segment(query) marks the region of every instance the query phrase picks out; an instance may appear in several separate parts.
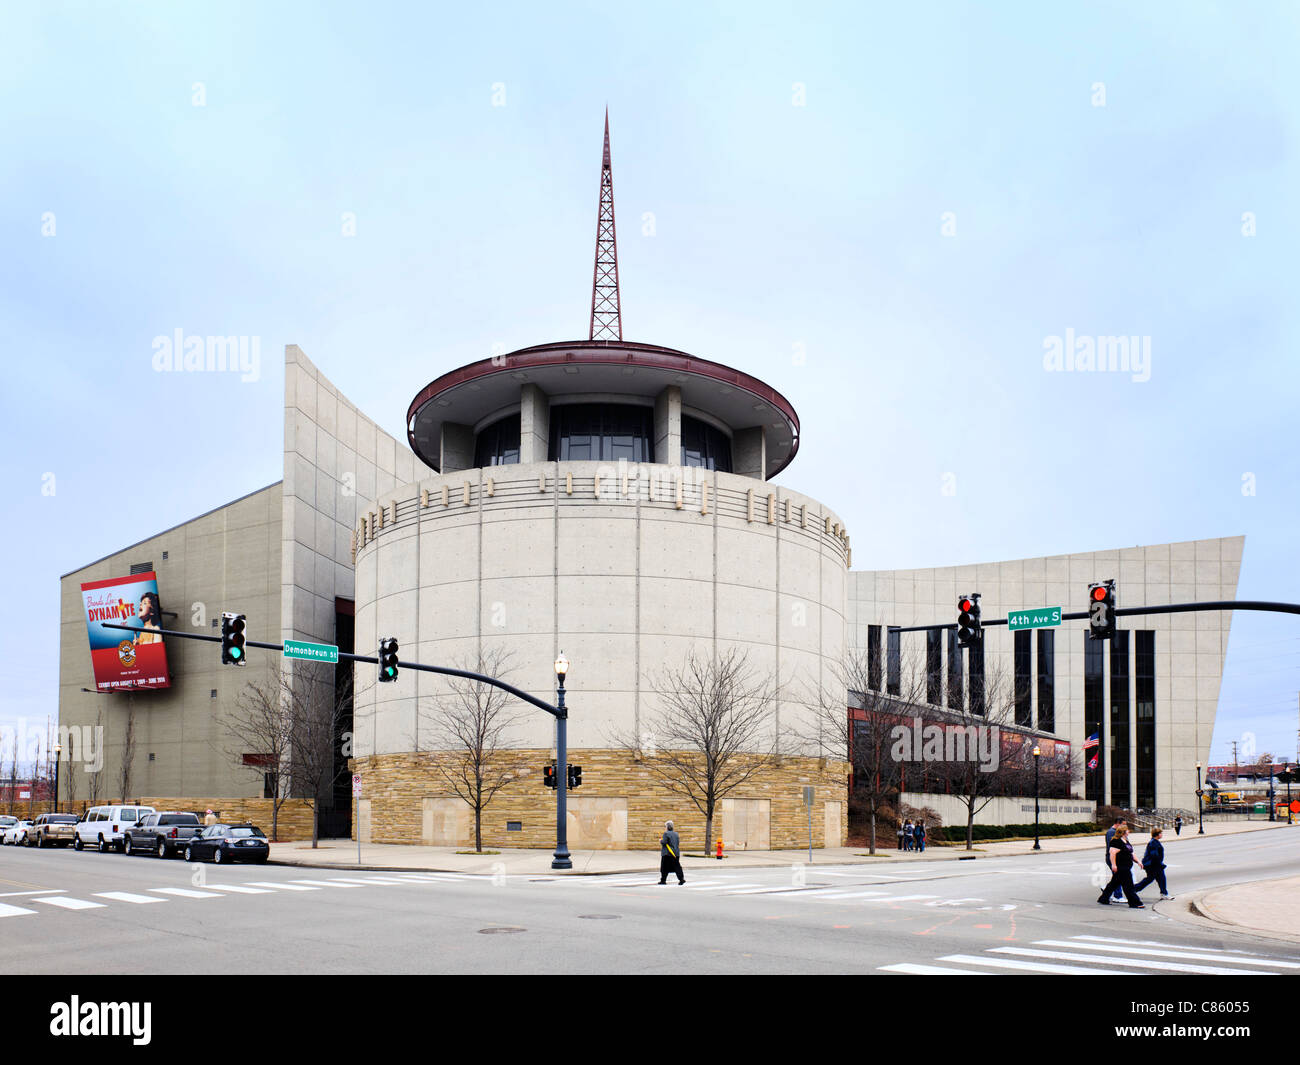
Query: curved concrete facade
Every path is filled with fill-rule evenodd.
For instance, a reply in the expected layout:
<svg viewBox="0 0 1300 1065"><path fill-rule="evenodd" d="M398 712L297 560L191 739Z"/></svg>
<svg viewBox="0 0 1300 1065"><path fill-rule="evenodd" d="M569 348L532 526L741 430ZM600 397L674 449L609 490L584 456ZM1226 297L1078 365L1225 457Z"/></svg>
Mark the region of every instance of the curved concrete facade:
<svg viewBox="0 0 1300 1065"><path fill-rule="evenodd" d="M692 649L708 652L740 648L754 668L782 686L772 710L772 730L797 723L800 690L830 685L845 642L848 537L838 516L812 498L739 475L654 464L546 462L432 474L374 500L356 528L356 647L375 647L380 636L399 635L402 657L446 664L467 662L496 644L511 651L515 669L506 679L550 701L555 696L551 664L560 649L569 657L570 748L609 751L614 733L640 735L643 716L655 710L654 680L663 668L679 666ZM404 671L395 684L357 683L353 746L357 759L431 749L431 737L422 734L417 701L447 690L443 677ZM511 744L526 748L551 748L554 726L547 714L529 712Z"/></svg>

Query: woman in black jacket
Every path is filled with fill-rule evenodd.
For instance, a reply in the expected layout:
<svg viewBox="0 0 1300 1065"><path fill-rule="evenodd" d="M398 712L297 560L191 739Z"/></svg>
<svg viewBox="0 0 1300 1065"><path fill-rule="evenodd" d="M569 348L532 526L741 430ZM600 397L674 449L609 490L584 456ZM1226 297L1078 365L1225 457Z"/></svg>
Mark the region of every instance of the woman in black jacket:
<svg viewBox="0 0 1300 1065"><path fill-rule="evenodd" d="M1145 878L1135 885L1134 892L1139 892L1154 881L1158 883L1161 893L1161 900L1170 900L1174 897L1169 895L1164 872L1162 833L1161 829L1157 828L1152 831L1151 838L1147 845L1141 864L1146 873Z"/></svg>
<svg viewBox="0 0 1300 1065"><path fill-rule="evenodd" d="M1132 846L1128 839L1128 825L1120 825L1116 830L1108 849L1109 861L1112 871L1112 877L1097 900L1099 904L1109 905L1112 891L1118 888L1122 890L1130 908L1146 908L1135 891L1132 876L1132 869L1134 862L1134 854Z"/></svg>

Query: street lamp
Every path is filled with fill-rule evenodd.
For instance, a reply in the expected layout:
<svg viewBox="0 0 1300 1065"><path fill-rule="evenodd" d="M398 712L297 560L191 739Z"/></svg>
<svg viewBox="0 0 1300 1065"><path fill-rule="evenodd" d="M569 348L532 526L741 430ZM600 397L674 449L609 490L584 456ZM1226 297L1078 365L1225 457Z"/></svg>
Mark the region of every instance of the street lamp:
<svg viewBox="0 0 1300 1065"><path fill-rule="evenodd" d="M1274 776L1271 763L1269 764L1269 787L1268 791L1269 809L1269 822L1276 822Z"/></svg>
<svg viewBox="0 0 1300 1065"><path fill-rule="evenodd" d="M1197 786L1196 793L1198 801L1198 824L1199 822L1198 834L1204 834L1203 821L1203 793L1201 781L1201 763L1196 762L1197 780Z"/></svg>
<svg viewBox="0 0 1300 1065"><path fill-rule="evenodd" d="M556 847L552 863L552 869L572 869L572 863L567 845L567 801L568 779L567 752L567 712L565 706L565 680L569 667L569 661L561 651L554 664L558 688L556 729L557 733L556 787L557 797Z"/></svg>
<svg viewBox="0 0 1300 1065"><path fill-rule="evenodd" d="M54 812L58 812L59 808L58 804L59 800L59 783L60 767L62 747L61 744L56 742L54 746L55 758L54 785Z"/></svg>
<svg viewBox="0 0 1300 1065"><path fill-rule="evenodd" d="M1035 830L1034 845L1032 849L1040 851L1039 832L1039 761L1041 753L1040 747L1036 744L1031 751L1034 759L1035 799Z"/></svg>

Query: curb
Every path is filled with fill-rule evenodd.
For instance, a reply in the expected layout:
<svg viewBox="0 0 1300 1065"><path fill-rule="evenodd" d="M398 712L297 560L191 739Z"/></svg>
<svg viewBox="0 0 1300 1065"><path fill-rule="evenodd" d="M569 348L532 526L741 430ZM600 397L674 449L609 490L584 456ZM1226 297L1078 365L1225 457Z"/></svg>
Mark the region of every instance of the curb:
<svg viewBox="0 0 1300 1065"><path fill-rule="evenodd" d="M1279 877L1220 886L1190 892L1176 901L1182 905L1157 904L1159 913L1179 922L1200 928L1251 936L1288 944L1300 944L1300 934L1274 929L1266 929L1239 924L1216 914L1203 905L1204 897L1227 888L1266 883L1291 877Z"/></svg>

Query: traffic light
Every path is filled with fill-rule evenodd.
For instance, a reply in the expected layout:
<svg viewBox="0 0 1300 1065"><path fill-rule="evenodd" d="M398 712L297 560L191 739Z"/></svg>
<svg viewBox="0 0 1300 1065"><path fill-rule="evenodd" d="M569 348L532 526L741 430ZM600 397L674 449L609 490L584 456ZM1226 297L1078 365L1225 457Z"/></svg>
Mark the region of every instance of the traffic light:
<svg viewBox="0 0 1300 1065"><path fill-rule="evenodd" d="M959 647L968 647L981 638L980 608L978 592L961 597L958 602L958 625L957 634Z"/></svg>
<svg viewBox="0 0 1300 1065"><path fill-rule="evenodd" d="M379 682L391 682L396 680L398 675L398 641L390 636L380 640L379 649Z"/></svg>
<svg viewBox="0 0 1300 1065"><path fill-rule="evenodd" d="M1116 600L1114 579L1091 584L1089 588L1089 608L1090 638L1099 640L1112 638L1115 630L1115 616Z"/></svg>
<svg viewBox="0 0 1300 1065"><path fill-rule="evenodd" d="M568 774L568 785L569 789L574 789L580 786L582 782L582 766L572 765L567 766Z"/></svg>
<svg viewBox="0 0 1300 1065"><path fill-rule="evenodd" d="M549 788L554 788L557 786L556 777L556 767L553 765L548 765L544 767L544 785Z"/></svg>
<svg viewBox="0 0 1300 1065"><path fill-rule="evenodd" d="M245 635L246 621L244 615L223 611L221 631L221 664L246 665L245 648Z"/></svg>

